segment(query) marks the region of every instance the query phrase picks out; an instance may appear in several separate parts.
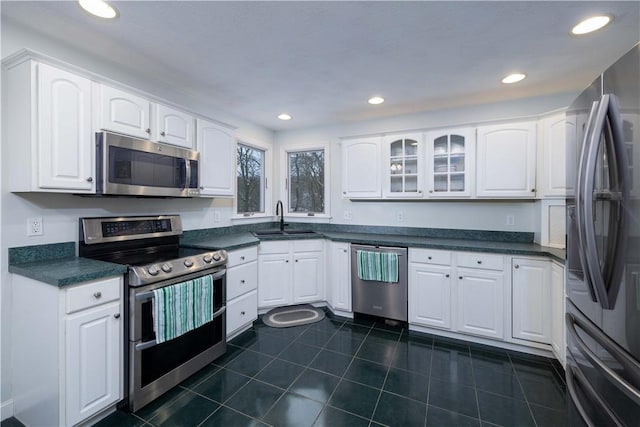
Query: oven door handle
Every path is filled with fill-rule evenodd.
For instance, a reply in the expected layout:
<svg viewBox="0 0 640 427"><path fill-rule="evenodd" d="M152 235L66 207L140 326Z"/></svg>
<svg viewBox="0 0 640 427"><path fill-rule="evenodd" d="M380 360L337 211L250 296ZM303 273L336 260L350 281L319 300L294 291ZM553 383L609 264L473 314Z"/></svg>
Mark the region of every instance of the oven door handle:
<svg viewBox="0 0 640 427"><path fill-rule="evenodd" d="M156 340L150 340L152 341L147 341L139 343L135 345L135 349L136 351L140 351L153 347L158 344ZM218 317L226 312L226 306L221 306L223 307L213 313L213 319L217 318Z"/></svg>
<svg viewBox="0 0 640 427"><path fill-rule="evenodd" d="M149 291L145 292L141 292L136 294L135 297L136 301L142 301L155 298L154 297L154 292L152 291ZM212 274L211 275L212 280L215 280L220 278L226 275L227 270L228 269L224 268Z"/></svg>

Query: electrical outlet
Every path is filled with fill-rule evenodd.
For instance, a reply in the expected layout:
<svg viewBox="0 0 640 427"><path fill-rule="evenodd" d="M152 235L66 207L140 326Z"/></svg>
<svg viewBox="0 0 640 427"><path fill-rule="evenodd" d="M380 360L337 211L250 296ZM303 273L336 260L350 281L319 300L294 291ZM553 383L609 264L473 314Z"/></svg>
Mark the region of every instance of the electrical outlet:
<svg viewBox="0 0 640 427"><path fill-rule="evenodd" d="M221 215L220 211L214 211L213 216L214 222L218 223L219 222L221 221Z"/></svg>
<svg viewBox="0 0 640 427"><path fill-rule="evenodd" d="M343 215L344 220L352 220L352 212L350 211L345 211L344 210Z"/></svg>
<svg viewBox="0 0 640 427"><path fill-rule="evenodd" d="M30 236L36 236L43 235L43 222L42 217L35 217L33 218L28 218L27 221L27 235Z"/></svg>
<svg viewBox="0 0 640 427"><path fill-rule="evenodd" d="M514 215L507 215L506 218L506 225L511 226L515 225L515 219Z"/></svg>
<svg viewBox="0 0 640 427"><path fill-rule="evenodd" d="M396 218L398 222L403 222L404 220L404 212L402 211L398 211L396 214Z"/></svg>

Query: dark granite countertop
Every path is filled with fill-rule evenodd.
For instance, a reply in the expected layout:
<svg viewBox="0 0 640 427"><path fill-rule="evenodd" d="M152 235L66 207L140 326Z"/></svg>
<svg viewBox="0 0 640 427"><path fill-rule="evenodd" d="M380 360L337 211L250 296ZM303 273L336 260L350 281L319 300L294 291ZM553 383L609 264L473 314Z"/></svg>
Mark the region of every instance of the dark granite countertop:
<svg viewBox="0 0 640 427"><path fill-rule="evenodd" d="M84 258L74 257L52 259L33 261L9 265L9 272L31 278L35 280L56 286L61 287L67 286L93 280L121 275L125 273L127 269L125 265L116 264Z"/></svg>
<svg viewBox="0 0 640 427"><path fill-rule="evenodd" d="M359 233L320 231L315 235L291 235L269 236L257 238L250 233L227 234L219 236L212 236L199 240L194 240L182 243L184 246L212 250L224 249L231 250L258 244L261 241L272 241L317 238L325 238L336 241L363 244L437 249L457 251L486 252L513 255L546 256L562 263L565 261L565 250L545 247L532 243L488 241L461 239L438 238L370 233Z"/></svg>

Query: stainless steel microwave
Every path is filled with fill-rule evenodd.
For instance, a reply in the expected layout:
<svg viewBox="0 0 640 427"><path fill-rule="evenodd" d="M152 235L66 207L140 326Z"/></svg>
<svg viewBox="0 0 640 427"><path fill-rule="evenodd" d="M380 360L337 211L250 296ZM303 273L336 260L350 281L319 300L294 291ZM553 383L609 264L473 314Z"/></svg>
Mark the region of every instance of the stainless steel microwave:
<svg viewBox="0 0 640 427"><path fill-rule="evenodd" d="M96 195L131 196L173 197L191 197L198 196L200 192L199 181L199 153L196 151L150 141L112 133L104 131L96 134L96 174L97 178L96 187Z"/></svg>

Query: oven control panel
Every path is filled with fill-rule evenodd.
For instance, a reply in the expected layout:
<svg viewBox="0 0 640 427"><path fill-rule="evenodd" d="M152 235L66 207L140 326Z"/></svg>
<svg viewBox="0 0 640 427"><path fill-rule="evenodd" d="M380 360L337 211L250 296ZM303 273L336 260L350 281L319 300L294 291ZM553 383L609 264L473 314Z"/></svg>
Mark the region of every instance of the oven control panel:
<svg viewBox="0 0 640 427"><path fill-rule="evenodd" d="M135 287L149 284L160 281L167 280L194 273L203 272L207 270L222 267L227 264L227 252L222 250L211 252L206 252L199 254L152 264L130 267L129 280L129 285Z"/></svg>

